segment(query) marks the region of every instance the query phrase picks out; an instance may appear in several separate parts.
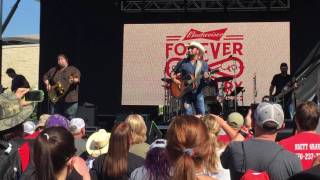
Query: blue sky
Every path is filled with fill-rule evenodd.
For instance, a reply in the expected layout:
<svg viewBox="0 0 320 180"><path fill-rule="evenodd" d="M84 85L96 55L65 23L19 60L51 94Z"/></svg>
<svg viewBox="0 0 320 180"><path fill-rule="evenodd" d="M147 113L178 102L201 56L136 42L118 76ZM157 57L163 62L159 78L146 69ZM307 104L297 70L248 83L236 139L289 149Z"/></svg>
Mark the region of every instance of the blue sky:
<svg viewBox="0 0 320 180"><path fill-rule="evenodd" d="M17 9L11 20L8 25L2 37L17 36L22 35L39 34L40 22L40 2L35 0L21 0ZM4 22L8 14L12 8L16 0L3 0L3 6L2 21Z"/></svg>

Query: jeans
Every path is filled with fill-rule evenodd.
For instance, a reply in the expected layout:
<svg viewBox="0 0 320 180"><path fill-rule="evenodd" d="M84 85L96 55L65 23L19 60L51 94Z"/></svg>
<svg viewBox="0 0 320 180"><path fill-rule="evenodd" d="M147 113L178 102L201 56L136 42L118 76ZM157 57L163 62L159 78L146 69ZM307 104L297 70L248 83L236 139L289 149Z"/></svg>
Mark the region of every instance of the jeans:
<svg viewBox="0 0 320 180"><path fill-rule="evenodd" d="M193 115L193 105L197 115L202 114L200 115L204 115L205 113L205 106L203 93L188 93L182 97L182 101L184 108L185 112L183 112L187 115Z"/></svg>
<svg viewBox="0 0 320 180"><path fill-rule="evenodd" d="M281 103L284 113L284 117L287 119L289 119L293 120L294 110L294 105L291 99L292 98L285 98Z"/></svg>
<svg viewBox="0 0 320 180"><path fill-rule="evenodd" d="M70 120L73 118L75 118L77 113L78 107L78 102L58 102L55 104L51 104L50 109L51 114L59 114L64 116Z"/></svg>

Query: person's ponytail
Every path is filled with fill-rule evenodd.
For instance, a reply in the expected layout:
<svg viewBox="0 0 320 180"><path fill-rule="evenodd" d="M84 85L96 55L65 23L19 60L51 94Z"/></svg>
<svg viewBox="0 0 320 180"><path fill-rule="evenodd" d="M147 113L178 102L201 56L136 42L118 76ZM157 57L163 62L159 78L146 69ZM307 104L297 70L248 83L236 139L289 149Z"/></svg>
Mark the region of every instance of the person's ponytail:
<svg viewBox="0 0 320 180"><path fill-rule="evenodd" d="M217 137L214 135L216 134L210 133L210 143L211 147L208 163L207 167L208 171L214 173L218 172L218 164L220 160L218 155L217 152L218 148L215 146L218 144Z"/></svg>
<svg viewBox="0 0 320 180"><path fill-rule="evenodd" d="M56 180L56 175L60 172L66 168L68 160L75 154L76 150L74 143L74 138L69 131L62 127L50 127L43 130L35 140L33 146L33 159L35 167L35 176L37 180Z"/></svg>
<svg viewBox="0 0 320 180"><path fill-rule="evenodd" d="M211 147L209 134L208 130L206 126L201 120L194 116L176 116L172 121L168 129L166 134L167 138L167 144L166 149L174 168L172 180L195 180L197 175L195 171L206 171L205 165L208 161L210 153Z"/></svg>
<svg viewBox="0 0 320 180"><path fill-rule="evenodd" d="M174 173L172 179L173 180L194 180L196 179L195 172L195 167L193 157L186 153L183 153L177 160L175 163L174 169Z"/></svg>
<svg viewBox="0 0 320 180"><path fill-rule="evenodd" d="M34 144L34 151L33 158L35 166L36 175L36 179L39 180L54 180L56 179L54 169L52 162L50 150L49 151L50 146L48 142L51 139L47 139L47 137L42 134L40 134L38 138L36 140Z"/></svg>

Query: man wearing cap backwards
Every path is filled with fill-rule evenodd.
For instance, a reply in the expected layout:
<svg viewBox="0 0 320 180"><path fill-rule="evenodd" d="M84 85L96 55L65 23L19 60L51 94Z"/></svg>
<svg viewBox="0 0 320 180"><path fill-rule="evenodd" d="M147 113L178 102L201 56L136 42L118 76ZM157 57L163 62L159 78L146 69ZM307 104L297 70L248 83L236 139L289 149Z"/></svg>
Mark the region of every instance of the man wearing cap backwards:
<svg viewBox="0 0 320 180"><path fill-rule="evenodd" d="M74 137L75 139L75 146L77 150L76 155L80 155L79 156L84 152L85 152L86 148L86 140L82 138L86 137L85 136L85 123L83 119L81 118L74 118L70 120L70 131Z"/></svg>
<svg viewBox="0 0 320 180"><path fill-rule="evenodd" d="M281 63L280 68L281 73L274 75L269 89L269 95L271 98L280 94L284 89L285 92L288 88L289 89L288 85L291 87L293 84L290 83L292 79L292 76L288 74L288 65L285 63ZM289 108L292 101L291 100L291 94L289 90L288 92L283 98L281 103L284 110L285 116L287 118L293 118L290 116L290 112ZM275 87L275 92L273 95L274 89ZM281 102L276 102L279 103Z"/></svg>
<svg viewBox="0 0 320 180"><path fill-rule="evenodd" d="M59 114L63 115L69 119L74 118L77 112L78 106L78 96L80 80L80 71L75 67L69 65L69 60L65 54L59 54L57 58L57 66L52 68L43 76L43 80L45 84L47 92L56 91L57 93L57 89L54 85L61 84L64 90L63 94L58 100L56 103L54 103L51 96L50 111L51 114Z"/></svg>
<svg viewBox="0 0 320 180"><path fill-rule="evenodd" d="M203 61L202 59L205 52L205 48L198 42L192 41L188 48L187 57L182 60L177 64L173 70L170 75L174 83L180 85L182 80L190 80L191 76L195 77L204 76L200 80L196 81L196 88L189 92L183 95L181 99L185 112L185 114L190 115L194 114L193 112L192 105L193 105L196 111L195 115L196 114L205 114L205 109L204 98L202 90L210 76L208 72L208 66L207 62ZM179 75L181 77L181 81L178 79Z"/></svg>
<svg viewBox="0 0 320 180"><path fill-rule="evenodd" d="M240 141L234 141L230 143L222 154L221 157L222 166L227 169L230 169L231 180L239 179L248 168L259 172L266 171L271 179L284 180L297 173L302 170L301 164L299 158L294 154L284 149L279 145L275 141L278 130L284 126L284 116L282 108L279 104L273 104L265 102L261 102L258 106L254 113L253 125L255 133L254 137L242 142Z"/></svg>

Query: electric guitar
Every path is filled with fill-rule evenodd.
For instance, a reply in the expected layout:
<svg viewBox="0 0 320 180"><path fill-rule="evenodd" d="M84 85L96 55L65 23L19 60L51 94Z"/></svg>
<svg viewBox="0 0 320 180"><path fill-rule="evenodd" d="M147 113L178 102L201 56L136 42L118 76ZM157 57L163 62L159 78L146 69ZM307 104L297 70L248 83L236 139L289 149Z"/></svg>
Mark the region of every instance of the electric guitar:
<svg viewBox="0 0 320 180"><path fill-rule="evenodd" d="M280 93L275 96L272 96L271 101L277 103L281 102L284 97L292 91L298 87L296 86L295 85L296 82L297 84L296 80L293 80L291 81L284 86Z"/></svg>
<svg viewBox="0 0 320 180"><path fill-rule="evenodd" d="M171 84L170 89L171 87L171 93L174 97L179 98L180 98L187 93L197 88L197 86L198 86L196 82L198 82L203 76L203 74L196 77L194 75L190 75L190 79L188 80L181 80L181 76L180 78L176 78L182 83L180 85L172 81ZM211 75L219 71L218 69L214 69L216 70L209 71L209 75Z"/></svg>
<svg viewBox="0 0 320 180"><path fill-rule="evenodd" d="M61 82L56 82L55 84L51 85L51 89L48 92L48 96L51 102L55 104L55 102L56 104L63 95L64 97L65 91L65 90Z"/></svg>
<svg viewBox="0 0 320 180"><path fill-rule="evenodd" d="M59 81L58 81L55 83L51 85L51 89L48 92L48 96L50 100L53 104L57 103L60 99L66 95L69 90L69 88L71 85L70 80L74 78L79 78L79 77L74 75L70 75L69 79L69 83L68 87L64 87L64 85Z"/></svg>

